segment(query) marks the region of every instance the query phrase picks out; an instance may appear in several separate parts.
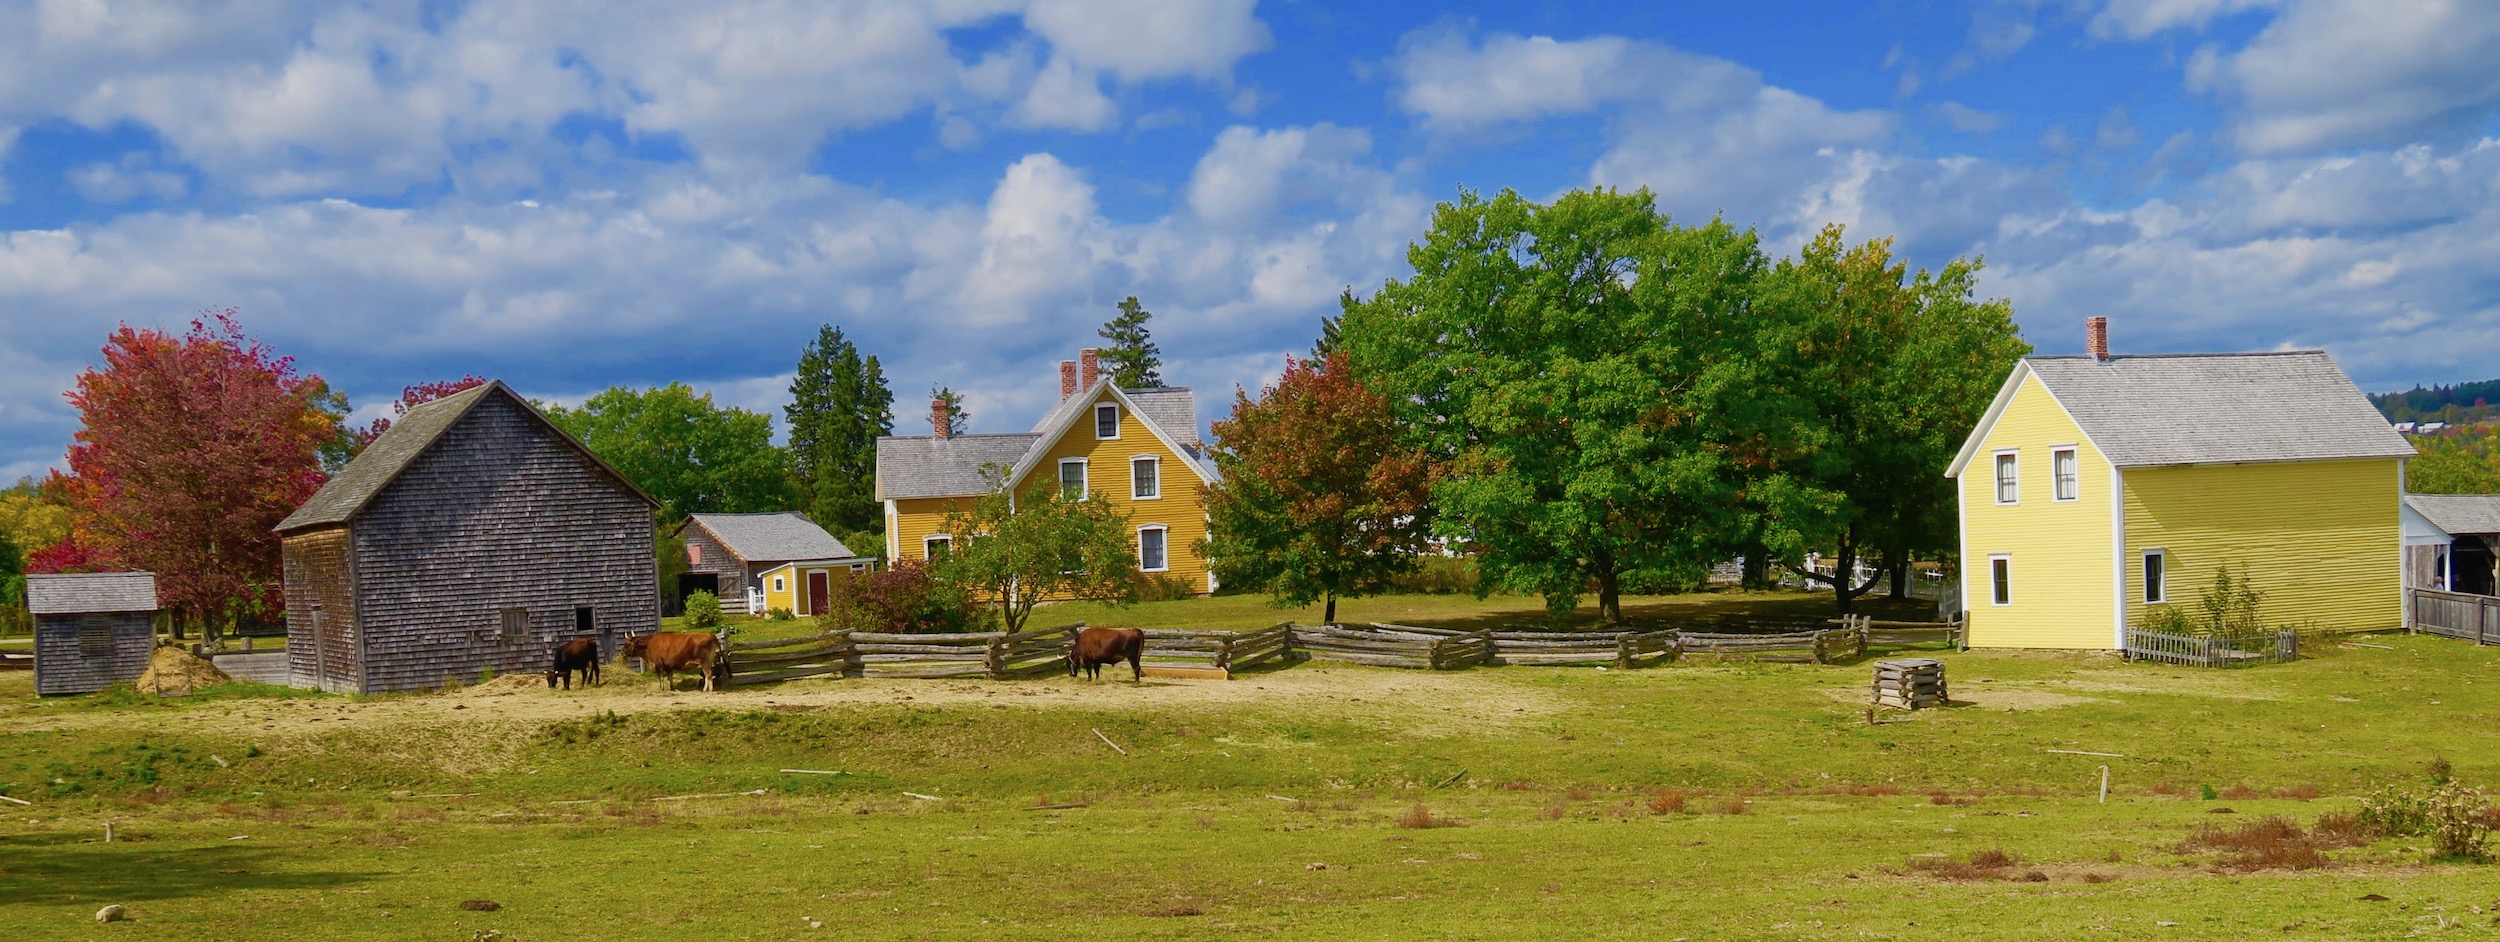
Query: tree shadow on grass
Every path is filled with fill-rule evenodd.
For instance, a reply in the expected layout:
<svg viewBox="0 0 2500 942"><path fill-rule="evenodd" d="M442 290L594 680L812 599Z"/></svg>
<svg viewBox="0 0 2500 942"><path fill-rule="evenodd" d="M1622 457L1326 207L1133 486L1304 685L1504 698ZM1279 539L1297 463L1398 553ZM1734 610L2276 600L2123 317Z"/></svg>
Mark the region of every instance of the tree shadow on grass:
<svg viewBox="0 0 2500 942"><path fill-rule="evenodd" d="M288 869L290 860L281 848L213 845L172 848L152 841L126 841L109 844L83 842L83 837L60 833L0 836L0 899L15 905L83 905L126 904L247 891L297 891L330 889L367 881L371 874Z"/></svg>

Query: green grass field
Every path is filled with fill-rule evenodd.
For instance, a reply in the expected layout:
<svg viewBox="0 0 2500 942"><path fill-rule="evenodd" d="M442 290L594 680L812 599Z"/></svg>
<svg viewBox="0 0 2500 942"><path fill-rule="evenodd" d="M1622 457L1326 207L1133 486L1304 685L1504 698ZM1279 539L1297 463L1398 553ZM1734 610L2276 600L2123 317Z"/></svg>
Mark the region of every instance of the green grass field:
<svg viewBox="0 0 2500 942"><path fill-rule="evenodd" d="M2500 866L2431 862L2418 840L2333 850L2323 869L2238 871L2181 844L2202 826L2283 814L2306 826L2381 781L2418 781L2435 754L2473 784L2500 782L2500 652L2432 638L2383 637L2279 667L2213 673L2081 655L1946 654L1957 707L1865 718L1866 665L1681 664L1640 671L1507 667L1432 674L1310 663L1219 680L807 681L717 694L667 691L617 670L598 690L551 693L520 677L450 693L351 698L236 687L161 701L123 693L38 701L23 673L0 678L0 791L34 805L0 807L0 937L202 939L584 939L1532 938L1667 939L2337 939L2496 932ZM1347 603L1343 619L1454 622L1537 613L1533 600L1407 598ZM1091 624L1268 624L1285 617L1249 598L1083 612ZM2002 850L2013 865L1952 881L1913 864ZM1797 599L1703 597L1642 606L1789 605ZM108 902L128 906L136 921L103 927L91 915ZM2095 801L2101 765L2113 772L2109 803Z"/></svg>

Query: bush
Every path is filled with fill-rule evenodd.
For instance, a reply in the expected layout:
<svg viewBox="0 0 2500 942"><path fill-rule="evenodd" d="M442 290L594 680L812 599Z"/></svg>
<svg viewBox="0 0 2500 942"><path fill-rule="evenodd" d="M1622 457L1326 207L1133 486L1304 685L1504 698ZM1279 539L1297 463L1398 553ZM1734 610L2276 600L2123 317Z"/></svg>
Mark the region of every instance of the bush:
<svg viewBox="0 0 2500 942"><path fill-rule="evenodd" d="M718 629L724 622L723 609L717 596L709 592L698 590L686 595L684 607L684 618L686 626L693 629L710 630Z"/></svg>
<svg viewBox="0 0 2500 942"><path fill-rule="evenodd" d="M790 621L795 619L795 615L789 608L776 607L767 611L766 620L777 622Z"/></svg>
<svg viewBox="0 0 2500 942"><path fill-rule="evenodd" d="M2436 857L2480 861L2490 859L2487 843L2494 822L2489 811L2492 799L2481 789L2450 781L2423 788L2382 787L2362 799L2362 806L2356 817L2360 828L2389 836L2431 838Z"/></svg>
<svg viewBox="0 0 2500 942"><path fill-rule="evenodd" d="M828 612L818 619L826 627L882 632L913 633L950 633L963 630L971 622L973 605L967 594L935 578L925 562L905 560L883 571L838 575L834 581Z"/></svg>
<svg viewBox="0 0 2500 942"><path fill-rule="evenodd" d="M1169 601L1191 598L1198 595L1197 585L1192 579L1168 573L1139 573L1134 594L1135 601L1146 602Z"/></svg>
<svg viewBox="0 0 2500 942"><path fill-rule="evenodd" d="M1414 570L1389 576L1384 582L1383 589L1390 593L1447 595L1473 593L1479 583L1478 569L1474 559L1467 557L1421 556Z"/></svg>

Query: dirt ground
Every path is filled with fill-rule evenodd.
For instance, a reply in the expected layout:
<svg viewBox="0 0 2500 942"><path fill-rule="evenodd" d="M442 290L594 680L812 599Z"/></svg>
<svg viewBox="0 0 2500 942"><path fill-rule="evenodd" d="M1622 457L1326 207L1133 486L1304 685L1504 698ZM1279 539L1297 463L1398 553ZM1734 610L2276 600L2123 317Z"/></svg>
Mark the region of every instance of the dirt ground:
<svg viewBox="0 0 2500 942"><path fill-rule="evenodd" d="M1485 674L1361 670L1308 662L1288 669L1245 674L1231 680L1148 677L1141 683L1056 676L1009 681L969 680L807 678L773 685L704 693L682 675L672 691L658 680L610 666L603 686L551 691L537 675L512 675L450 691L379 696L241 699L202 704L196 714L280 740L348 729L503 725L536 727L547 722L613 712L621 714L687 709L832 708L867 705L1000 705L1037 709L1200 710L1211 707L1255 707L1283 710L1357 710L1391 716L1404 732L1425 736L1451 735L1503 726L1568 708L1563 698ZM22 732L133 727L164 722L151 711L72 711L27 696L0 699L0 723Z"/></svg>

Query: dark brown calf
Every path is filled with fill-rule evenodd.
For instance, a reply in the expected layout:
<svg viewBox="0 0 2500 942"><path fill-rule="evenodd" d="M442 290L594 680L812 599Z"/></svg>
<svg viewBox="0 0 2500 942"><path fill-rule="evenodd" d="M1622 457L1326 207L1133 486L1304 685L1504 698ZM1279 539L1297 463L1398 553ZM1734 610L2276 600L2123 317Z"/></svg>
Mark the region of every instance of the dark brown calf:
<svg viewBox="0 0 2500 942"><path fill-rule="evenodd" d="M600 678L600 660L597 639L589 637L579 637L565 641L554 650L550 668L546 674L548 686L553 689L561 681L564 689L570 689L574 673L578 671L585 686L596 684Z"/></svg>
<svg viewBox="0 0 2500 942"><path fill-rule="evenodd" d="M1100 667L1125 660L1132 666L1133 680L1142 680L1141 654L1145 638L1143 630L1131 629L1085 628L1073 639L1070 662L1071 676L1076 676L1081 668L1089 679L1098 679Z"/></svg>
<svg viewBox="0 0 2500 942"><path fill-rule="evenodd" d="M628 638L624 645L623 657L643 659L645 668L659 674L665 685L673 685L673 671L695 669L702 677L702 691L717 691L722 672L722 656L718 639L712 634L696 632L657 632Z"/></svg>

